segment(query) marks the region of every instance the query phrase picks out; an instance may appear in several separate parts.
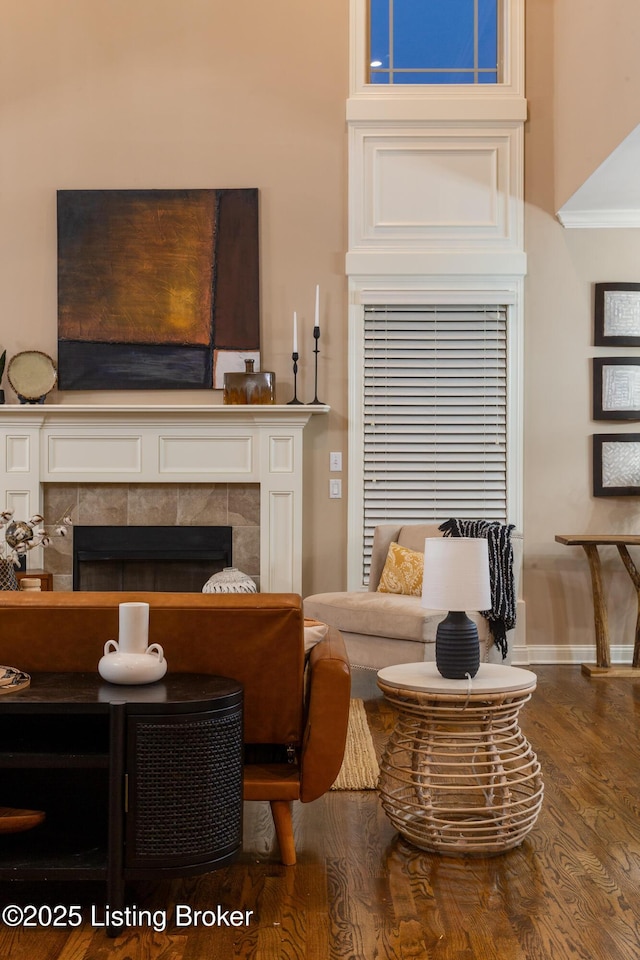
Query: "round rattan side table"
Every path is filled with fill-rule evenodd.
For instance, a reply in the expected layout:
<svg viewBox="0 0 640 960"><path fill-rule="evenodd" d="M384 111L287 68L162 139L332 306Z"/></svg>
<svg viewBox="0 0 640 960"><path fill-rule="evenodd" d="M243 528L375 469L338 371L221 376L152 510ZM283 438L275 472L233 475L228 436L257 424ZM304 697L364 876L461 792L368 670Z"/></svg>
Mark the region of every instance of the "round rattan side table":
<svg viewBox="0 0 640 960"><path fill-rule="evenodd" d="M441 677L434 663L421 662L388 667L378 672L378 686L397 711L396 723L381 762L379 792L383 808L393 824L407 840L422 849L447 855L492 856L516 847L533 827L541 810L544 788L539 761L518 725L518 713L534 692L537 678L530 670L483 663L474 679L452 680Z"/></svg>

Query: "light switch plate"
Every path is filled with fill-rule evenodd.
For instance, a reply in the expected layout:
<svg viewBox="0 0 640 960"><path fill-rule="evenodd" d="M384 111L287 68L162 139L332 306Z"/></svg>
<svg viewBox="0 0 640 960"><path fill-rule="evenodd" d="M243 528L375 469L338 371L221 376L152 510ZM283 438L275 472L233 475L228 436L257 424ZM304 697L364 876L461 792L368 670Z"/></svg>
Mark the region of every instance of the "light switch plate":
<svg viewBox="0 0 640 960"><path fill-rule="evenodd" d="M340 499L342 496L342 479L329 479L329 497L332 499Z"/></svg>

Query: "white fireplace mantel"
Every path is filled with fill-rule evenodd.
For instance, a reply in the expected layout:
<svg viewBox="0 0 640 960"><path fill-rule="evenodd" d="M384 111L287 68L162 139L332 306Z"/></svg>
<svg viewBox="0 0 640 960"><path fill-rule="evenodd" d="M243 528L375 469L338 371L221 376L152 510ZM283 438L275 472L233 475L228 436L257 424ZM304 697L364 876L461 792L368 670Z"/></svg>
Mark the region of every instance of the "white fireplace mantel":
<svg viewBox="0 0 640 960"><path fill-rule="evenodd" d="M42 483L258 483L260 487L260 581L263 592L301 592L302 550L302 520L303 430L312 415L329 413L327 405L124 405L0 405L0 501L5 509L13 509L16 517L29 517L42 510Z"/></svg>

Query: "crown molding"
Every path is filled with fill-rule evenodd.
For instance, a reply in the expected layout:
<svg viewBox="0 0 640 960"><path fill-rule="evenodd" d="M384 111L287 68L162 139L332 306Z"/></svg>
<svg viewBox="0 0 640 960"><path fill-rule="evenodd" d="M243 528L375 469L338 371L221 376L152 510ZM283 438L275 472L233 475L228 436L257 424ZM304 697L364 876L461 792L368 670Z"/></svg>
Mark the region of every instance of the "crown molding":
<svg viewBox="0 0 640 960"><path fill-rule="evenodd" d="M563 227L568 228L595 229L600 228L619 229L640 228L640 209L603 209L581 210L567 210L561 209L556 215Z"/></svg>

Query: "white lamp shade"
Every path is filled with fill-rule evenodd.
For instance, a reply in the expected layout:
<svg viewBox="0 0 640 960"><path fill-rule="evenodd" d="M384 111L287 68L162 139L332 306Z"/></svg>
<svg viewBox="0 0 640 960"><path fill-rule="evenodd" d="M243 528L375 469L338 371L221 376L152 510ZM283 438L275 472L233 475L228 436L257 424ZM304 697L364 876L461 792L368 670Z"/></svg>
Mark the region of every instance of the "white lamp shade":
<svg viewBox="0 0 640 960"><path fill-rule="evenodd" d="M422 597L422 607L452 611L487 611L492 607L487 539L481 538L435 537L425 539L424 567Z"/></svg>

